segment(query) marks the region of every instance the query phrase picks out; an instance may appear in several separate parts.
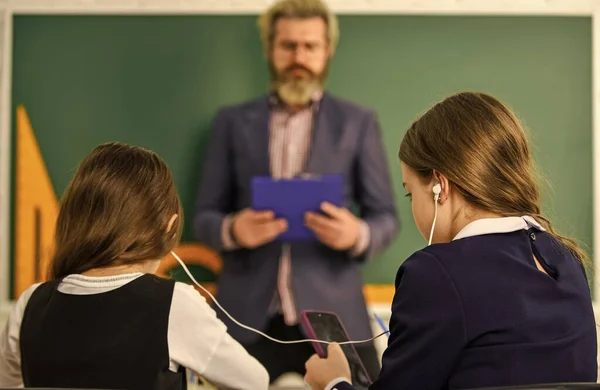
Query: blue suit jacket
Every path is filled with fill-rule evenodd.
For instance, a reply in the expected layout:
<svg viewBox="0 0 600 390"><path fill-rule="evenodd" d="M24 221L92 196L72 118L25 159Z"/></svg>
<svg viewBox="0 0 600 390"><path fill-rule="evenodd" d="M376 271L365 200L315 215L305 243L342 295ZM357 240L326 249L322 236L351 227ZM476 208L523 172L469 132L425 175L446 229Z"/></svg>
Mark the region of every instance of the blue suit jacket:
<svg viewBox="0 0 600 390"><path fill-rule="evenodd" d="M583 267L547 232L519 230L511 233L482 235L465 238L445 244L432 245L414 254L400 267L396 281L397 292L393 301L388 347L384 353L381 372L370 390L415 389L424 390L461 389L569 382L595 382L597 375L597 352L596 327L589 289ZM545 267L549 276L536 269L531 251ZM339 390L353 389L349 383L341 383L333 387Z"/></svg>
<svg viewBox="0 0 600 390"><path fill-rule="evenodd" d="M360 206L360 216L368 223L371 233L370 246L365 254L355 259L350 253L335 251L318 242L291 244L292 270L291 286L298 310L322 310L337 312L346 326L350 337L364 339L372 336L363 295L360 263L390 244L398 229L397 214L389 174L388 164L382 142L379 126L373 112L325 93L320 104L313 128L311 150L304 173L344 175L344 203L345 207ZM217 299L235 318L255 328L265 329L268 319L268 309L275 293L278 268L282 245L278 242L273 242L252 250L222 251L221 224L226 215L250 206L251 180L254 175L270 175L269 153L270 113L269 98L265 96L249 102L224 108L217 115L203 167L203 173L197 200L195 227L197 239L220 252L223 260L223 268L219 279ZM225 321L232 336L244 343L252 342L257 335L232 324L219 310L218 315Z"/></svg>

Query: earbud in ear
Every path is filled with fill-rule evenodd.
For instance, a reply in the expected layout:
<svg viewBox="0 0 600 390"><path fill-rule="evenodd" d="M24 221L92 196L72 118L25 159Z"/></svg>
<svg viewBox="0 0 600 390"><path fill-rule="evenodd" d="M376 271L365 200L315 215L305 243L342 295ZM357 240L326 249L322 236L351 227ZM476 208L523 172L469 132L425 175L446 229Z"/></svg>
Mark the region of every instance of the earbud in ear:
<svg viewBox="0 0 600 390"><path fill-rule="evenodd" d="M437 202L439 198L441 191L441 184L437 183L439 184L434 185L433 190L432 188L434 195L434 200Z"/></svg>
<svg viewBox="0 0 600 390"><path fill-rule="evenodd" d="M433 186L432 190L434 194L434 200L435 210L434 217L431 228L430 232L429 241L429 245L431 245L433 237L433 234L437 218L438 212L438 202L442 188L440 183L438 183Z"/></svg>

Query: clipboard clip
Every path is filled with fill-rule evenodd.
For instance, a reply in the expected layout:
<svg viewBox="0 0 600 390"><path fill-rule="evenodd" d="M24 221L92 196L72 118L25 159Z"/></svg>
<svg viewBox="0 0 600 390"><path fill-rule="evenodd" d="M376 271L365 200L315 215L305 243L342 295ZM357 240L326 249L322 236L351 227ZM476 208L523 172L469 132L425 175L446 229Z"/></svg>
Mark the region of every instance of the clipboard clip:
<svg viewBox="0 0 600 390"><path fill-rule="evenodd" d="M296 175L295 177L300 179L311 180L319 179L323 176L320 174L306 172Z"/></svg>

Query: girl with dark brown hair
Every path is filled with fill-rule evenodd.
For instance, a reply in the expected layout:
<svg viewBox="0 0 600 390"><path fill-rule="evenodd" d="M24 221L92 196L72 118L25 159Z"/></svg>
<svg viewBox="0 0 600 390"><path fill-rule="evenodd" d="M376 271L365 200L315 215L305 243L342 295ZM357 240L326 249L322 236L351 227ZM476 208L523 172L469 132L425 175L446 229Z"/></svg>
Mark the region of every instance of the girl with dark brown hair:
<svg viewBox="0 0 600 390"><path fill-rule="evenodd" d="M30 287L19 299L0 338L0 386L84 388L156 390L185 388L185 368L192 370L219 387L233 389L267 389L269 380L266 370L235 341L204 299L192 286L155 276L159 263L178 244L182 223L181 205L170 170L159 156L143 148L117 143L100 145L83 160L61 199L56 229L56 245L50 281Z"/></svg>

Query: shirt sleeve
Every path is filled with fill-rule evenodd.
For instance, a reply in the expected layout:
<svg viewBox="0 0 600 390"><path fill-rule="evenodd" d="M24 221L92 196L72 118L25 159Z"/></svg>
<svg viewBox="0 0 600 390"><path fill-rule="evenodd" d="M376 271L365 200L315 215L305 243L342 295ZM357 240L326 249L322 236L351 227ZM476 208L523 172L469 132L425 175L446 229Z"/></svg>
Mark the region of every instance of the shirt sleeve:
<svg viewBox="0 0 600 390"><path fill-rule="evenodd" d="M221 231L221 235L223 250L228 251L234 250L240 248L235 241L232 235L232 227L234 216L233 214L228 214L223 220Z"/></svg>
<svg viewBox="0 0 600 390"><path fill-rule="evenodd" d="M392 305L392 315L390 321L390 335L388 346L383 355L380 375L369 389L374 390L393 388L429 390L445 388L448 379L452 369L466 344L466 331L462 303L452 279L439 259L428 252L420 251L406 260L399 270L396 281L396 292Z"/></svg>
<svg viewBox="0 0 600 390"><path fill-rule="evenodd" d="M268 389L269 383L269 377L265 368L228 334L225 324L217 318L215 312L193 286L178 282L175 286L169 319L168 340L170 359L174 362L187 368L204 377L207 381L221 389L253 390Z"/></svg>
<svg viewBox="0 0 600 390"><path fill-rule="evenodd" d="M368 224L364 220L360 220L360 227L358 239L355 245L351 249L351 255L357 257L355 256L360 256L364 254L368 248L370 244L370 228Z"/></svg>
<svg viewBox="0 0 600 390"><path fill-rule="evenodd" d="M3 331L0 335L0 387L23 387L23 382L21 370L20 341L20 329L25 309L30 298L34 291L41 284L37 283L25 290L15 304L8 319L7 323Z"/></svg>

